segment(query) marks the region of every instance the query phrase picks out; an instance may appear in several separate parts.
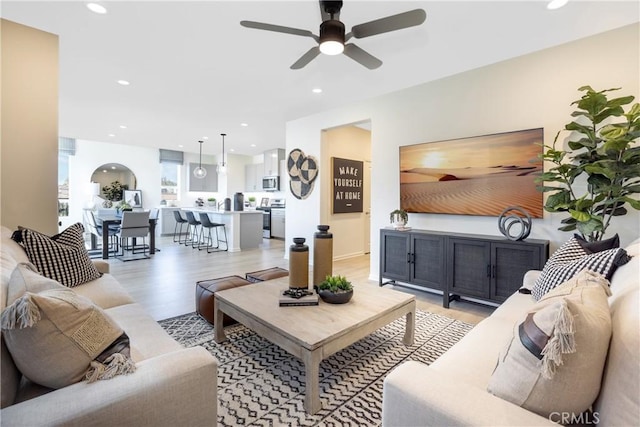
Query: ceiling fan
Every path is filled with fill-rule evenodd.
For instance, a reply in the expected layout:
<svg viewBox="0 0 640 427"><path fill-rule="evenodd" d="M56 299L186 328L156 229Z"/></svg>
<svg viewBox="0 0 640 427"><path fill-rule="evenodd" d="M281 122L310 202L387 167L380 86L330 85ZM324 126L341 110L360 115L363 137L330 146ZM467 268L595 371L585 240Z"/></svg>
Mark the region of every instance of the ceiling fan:
<svg viewBox="0 0 640 427"><path fill-rule="evenodd" d="M290 69L301 69L321 53L329 55L336 55L342 53L369 69L376 69L382 65L382 61L352 43L345 43L353 37L358 39L415 26L422 24L426 18L426 12L422 9L417 9L379 19L353 26L350 32L345 34L345 26L339 19L343 1L327 1L319 0L322 21L318 36L307 30L264 23L244 20L239 23L244 27L277 32L312 38L319 44L310 49L291 65Z"/></svg>

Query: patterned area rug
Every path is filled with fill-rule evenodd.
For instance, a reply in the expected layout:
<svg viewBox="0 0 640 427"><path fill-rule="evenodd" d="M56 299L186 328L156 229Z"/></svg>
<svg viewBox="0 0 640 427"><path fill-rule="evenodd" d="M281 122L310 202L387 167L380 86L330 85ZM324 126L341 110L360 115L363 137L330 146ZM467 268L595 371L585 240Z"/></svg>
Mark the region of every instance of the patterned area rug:
<svg viewBox="0 0 640 427"><path fill-rule="evenodd" d="M403 317L323 361L320 366L320 391L322 408L316 415L307 415L304 410L304 367L302 362L240 324L227 327L225 331L229 339L220 345L213 342L213 326L194 313L160 321L160 325L175 339L187 347L201 345L219 360L218 383L218 424L223 426L256 425L322 426L339 425L379 426L381 421L383 379L394 367L407 360L414 360L430 364L468 332L472 325L439 315L418 311L416 317L415 344L406 348L402 342L405 324Z"/></svg>

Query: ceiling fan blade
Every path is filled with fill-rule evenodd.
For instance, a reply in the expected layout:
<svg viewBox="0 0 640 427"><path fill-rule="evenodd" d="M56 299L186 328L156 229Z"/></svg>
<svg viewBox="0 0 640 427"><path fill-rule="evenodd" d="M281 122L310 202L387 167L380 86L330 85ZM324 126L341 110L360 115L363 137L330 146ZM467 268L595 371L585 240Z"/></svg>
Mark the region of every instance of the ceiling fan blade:
<svg viewBox="0 0 640 427"><path fill-rule="evenodd" d="M422 24L426 18L426 13L422 8L413 10L379 19L358 25L352 27L351 32L355 38L362 38L402 29Z"/></svg>
<svg viewBox="0 0 640 427"><path fill-rule="evenodd" d="M318 36L314 35L311 31L276 25L270 24L251 21L244 21L244 20L239 23L245 27L255 29L264 30L295 35L309 37L319 42Z"/></svg>
<svg viewBox="0 0 640 427"><path fill-rule="evenodd" d="M345 45L344 54L367 68L372 70L376 69L382 65L382 61L368 53L354 44L350 43Z"/></svg>
<svg viewBox="0 0 640 427"><path fill-rule="evenodd" d="M303 68L305 66L321 53L317 45L309 50L294 63L289 67L294 70Z"/></svg>

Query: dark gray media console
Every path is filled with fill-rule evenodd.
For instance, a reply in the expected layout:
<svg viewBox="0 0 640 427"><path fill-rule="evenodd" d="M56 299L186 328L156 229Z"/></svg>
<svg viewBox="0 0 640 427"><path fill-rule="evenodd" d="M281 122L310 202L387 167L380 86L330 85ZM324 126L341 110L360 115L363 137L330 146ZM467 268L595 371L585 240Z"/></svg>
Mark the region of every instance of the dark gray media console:
<svg viewBox="0 0 640 427"><path fill-rule="evenodd" d="M521 287L524 274L529 270L542 269L549 255L549 242L545 240L529 239L522 241L512 241L500 236L490 236L422 230L399 231L392 229L381 229L380 238L380 263L379 282L380 286L387 284L399 285L406 284L443 292L443 306L448 309L450 301L464 297L496 303L501 303Z"/></svg>

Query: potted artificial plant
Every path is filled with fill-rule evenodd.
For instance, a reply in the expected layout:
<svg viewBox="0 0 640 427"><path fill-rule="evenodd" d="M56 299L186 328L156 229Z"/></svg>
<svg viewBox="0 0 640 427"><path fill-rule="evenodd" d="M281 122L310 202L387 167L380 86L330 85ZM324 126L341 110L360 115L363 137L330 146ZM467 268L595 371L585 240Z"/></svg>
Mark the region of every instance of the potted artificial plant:
<svg viewBox="0 0 640 427"><path fill-rule="evenodd" d="M327 275L325 279L317 287L320 298L327 303L340 304L348 302L353 297L353 288L350 282L343 276L333 276Z"/></svg>
<svg viewBox="0 0 640 427"><path fill-rule="evenodd" d="M215 207L216 207L216 202L217 202L216 198L212 197L207 198L208 206Z"/></svg>
<svg viewBox="0 0 640 427"><path fill-rule="evenodd" d="M124 190L128 190L128 185L123 184L116 180L112 182L108 185L102 187L102 191L104 195L104 198L112 202L116 202L122 200Z"/></svg>
<svg viewBox="0 0 640 427"><path fill-rule="evenodd" d="M390 214L390 223L394 225L394 228L404 228L408 221L408 214L405 210L401 209L395 209Z"/></svg>
<svg viewBox="0 0 640 427"><path fill-rule="evenodd" d="M550 212L564 212L568 215L561 220L561 231L578 231L587 241L598 241L602 239L613 217L627 215L627 207L640 210L640 200L631 196L640 193L640 146L633 144L640 139L640 104L635 103L625 112L623 107L634 100L633 95L609 99L606 93L620 89L609 89L597 92L587 85L577 89L586 93L570 105L577 105L577 110L570 114L578 119L567 124L564 129L573 132L567 143L569 149L555 148L560 132L554 138L553 146L546 146L541 158L554 165L536 179L539 191L550 193L543 208ZM624 118L621 122L611 118Z"/></svg>
<svg viewBox="0 0 640 427"><path fill-rule="evenodd" d="M248 199L251 208L256 206L256 198L253 196L249 196Z"/></svg>
<svg viewBox="0 0 640 427"><path fill-rule="evenodd" d="M116 208L118 212L131 211L132 211L132 207L127 201L123 200L117 205L117 207Z"/></svg>

